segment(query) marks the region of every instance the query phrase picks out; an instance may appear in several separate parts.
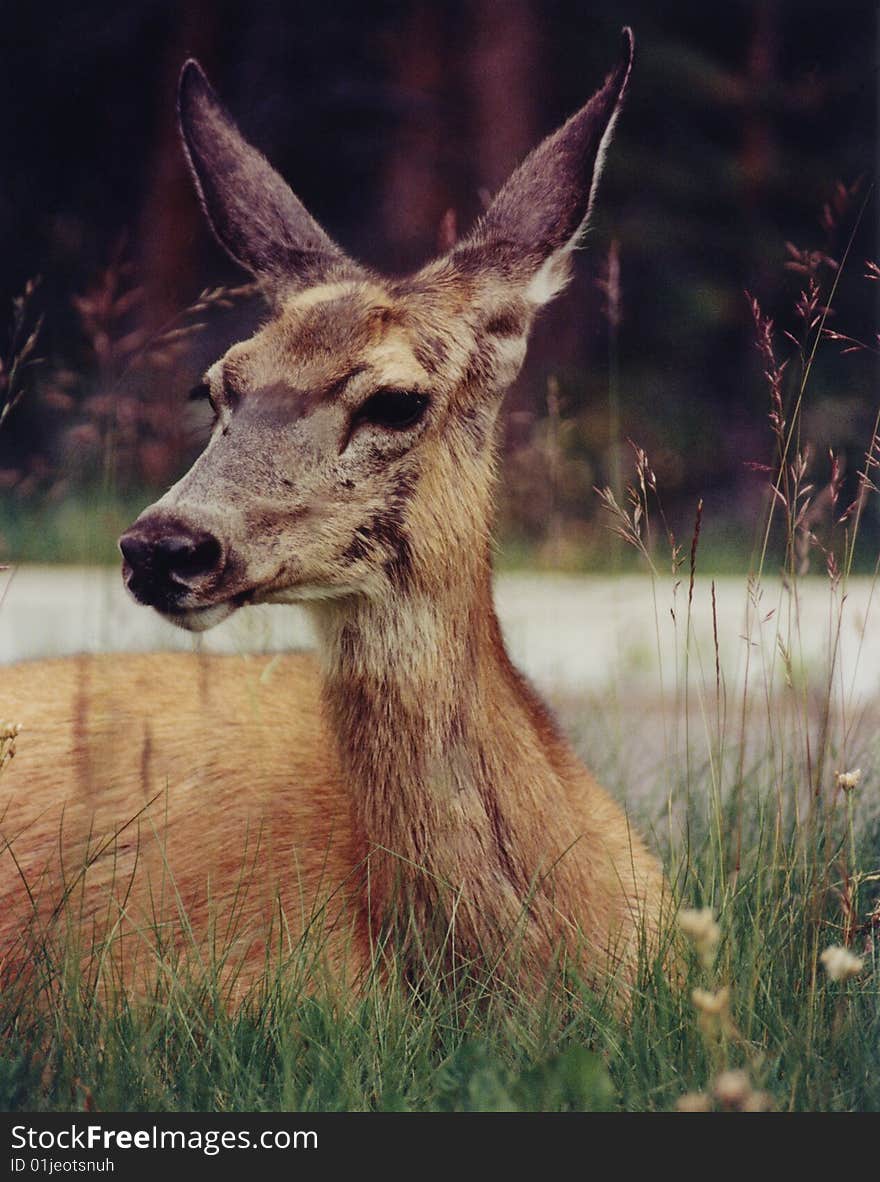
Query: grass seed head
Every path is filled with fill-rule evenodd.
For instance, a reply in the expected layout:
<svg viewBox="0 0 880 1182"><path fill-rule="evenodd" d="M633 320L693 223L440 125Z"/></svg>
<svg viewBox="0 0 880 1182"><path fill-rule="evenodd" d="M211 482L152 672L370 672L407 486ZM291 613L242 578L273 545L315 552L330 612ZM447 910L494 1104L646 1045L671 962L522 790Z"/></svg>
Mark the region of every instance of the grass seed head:
<svg viewBox="0 0 880 1182"><path fill-rule="evenodd" d="M740 1069L729 1069L720 1073L716 1078L713 1085L713 1094L720 1104L726 1109L742 1109L744 1105L750 1101L753 1095L753 1091L747 1071Z"/></svg>
<svg viewBox="0 0 880 1182"><path fill-rule="evenodd" d="M718 944L720 940L721 930L710 907L700 909L684 909L679 912L678 923L680 930L693 944L704 967L709 968L713 965Z"/></svg>
<svg viewBox="0 0 880 1182"><path fill-rule="evenodd" d="M862 773L860 767L848 772L835 772L835 786L847 793L852 791L860 784Z"/></svg>
<svg viewBox="0 0 880 1182"><path fill-rule="evenodd" d="M0 719L0 772L15 755L16 751L16 740L22 729L21 724Z"/></svg>
<svg viewBox="0 0 880 1182"><path fill-rule="evenodd" d="M844 982L860 974L865 966L862 958L856 956L843 946L831 945L821 953L820 958L822 964L829 979L836 982Z"/></svg>
<svg viewBox="0 0 880 1182"><path fill-rule="evenodd" d="M730 992L728 987L724 987L715 993L701 988L695 988L692 993L692 1000L696 1008L702 1013L713 1016L720 1016L727 1013L729 1009Z"/></svg>

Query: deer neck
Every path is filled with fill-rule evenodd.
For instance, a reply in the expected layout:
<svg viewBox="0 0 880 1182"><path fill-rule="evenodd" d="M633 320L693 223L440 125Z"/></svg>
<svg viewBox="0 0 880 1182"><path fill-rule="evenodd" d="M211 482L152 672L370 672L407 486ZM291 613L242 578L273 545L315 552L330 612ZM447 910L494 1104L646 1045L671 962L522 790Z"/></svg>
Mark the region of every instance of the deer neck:
<svg viewBox="0 0 880 1182"><path fill-rule="evenodd" d="M378 913L400 903L402 886L407 903L435 919L449 914L444 902L455 899L458 940L470 937L482 944L509 931L523 913L523 901L552 860L573 837L565 831L563 782L571 756L543 709L509 662L492 602L489 555L444 576L431 593L412 590L381 601L359 598L322 606L316 613L324 659L324 702L352 799L353 812L371 861L371 904Z"/></svg>

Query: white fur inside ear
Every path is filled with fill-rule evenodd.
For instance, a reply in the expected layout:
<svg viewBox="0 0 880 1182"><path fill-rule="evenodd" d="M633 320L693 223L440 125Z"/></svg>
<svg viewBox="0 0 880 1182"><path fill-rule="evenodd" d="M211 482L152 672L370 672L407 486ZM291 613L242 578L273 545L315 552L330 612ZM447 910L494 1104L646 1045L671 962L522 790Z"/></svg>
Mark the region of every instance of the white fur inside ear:
<svg viewBox="0 0 880 1182"><path fill-rule="evenodd" d="M611 140L619 109L619 106L610 119L598 147L593 172L586 215L576 231L566 245L547 258L529 282L525 292L526 298L537 306L542 306L560 294L571 278L571 254L581 243L587 231L600 176L603 170L608 147Z"/></svg>
<svg viewBox="0 0 880 1182"><path fill-rule="evenodd" d="M572 239L570 243L547 258L529 282L525 290L525 298L537 306L542 306L557 296L568 283L571 276L570 255L574 245L581 232L580 228L578 232Z"/></svg>

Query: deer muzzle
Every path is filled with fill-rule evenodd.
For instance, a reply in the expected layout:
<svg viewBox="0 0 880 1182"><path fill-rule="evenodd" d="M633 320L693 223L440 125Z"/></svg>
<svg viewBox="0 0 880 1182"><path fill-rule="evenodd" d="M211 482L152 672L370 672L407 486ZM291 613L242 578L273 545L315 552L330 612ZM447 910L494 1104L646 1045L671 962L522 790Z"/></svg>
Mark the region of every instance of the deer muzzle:
<svg viewBox="0 0 880 1182"><path fill-rule="evenodd" d="M173 612L199 606L202 597L213 592L224 567L224 547L214 534L178 518L156 513L143 516L120 538L119 545L123 558L123 577L128 590L138 602L164 612Z"/></svg>

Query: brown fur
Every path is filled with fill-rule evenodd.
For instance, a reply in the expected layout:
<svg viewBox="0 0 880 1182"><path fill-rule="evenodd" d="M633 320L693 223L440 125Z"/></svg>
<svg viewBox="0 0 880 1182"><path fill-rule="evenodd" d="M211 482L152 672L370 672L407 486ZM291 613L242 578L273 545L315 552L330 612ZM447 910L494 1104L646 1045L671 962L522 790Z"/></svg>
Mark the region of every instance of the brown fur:
<svg viewBox="0 0 880 1182"><path fill-rule="evenodd" d="M107 964L130 982L157 970L149 948L158 944L206 958L227 933L236 964L225 971L239 990L258 977L268 957L288 952L319 921L334 971L358 978L370 963L371 942L392 929L405 956L446 948L453 961L502 957L518 980L541 980L562 950L597 984L615 972L632 981L641 939L655 941L663 899L662 873L619 808L581 766L540 702L507 658L492 603L489 553L498 413L504 390L519 370L533 316L564 280L629 71L629 42L623 63L589 104L519 168L469 238L407 281L373 278L344 258L259 154L245 144L195 66L185 70L181 102L184 137L206 213L221 243L263 280L275 314L253 338L233 347L206 375L219 416L210 443L192 469L134 524L125 575L133 592L181 626L200 631L250 602L305 602L320 639L320 674L311 659L89 658L16 667L4 673L0 712L25 724L18 755L3 777L5 853L0 864L0 943L9 964L20 963L26 918L43 934L66 894L88 946L107 947ZM161 548L170 535L210 542L211 561L162 575ZM390 390L421 410L402 427L370 418L370 401ZM148 557L136 568L134 541Z"/></svg>

